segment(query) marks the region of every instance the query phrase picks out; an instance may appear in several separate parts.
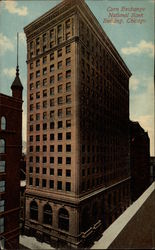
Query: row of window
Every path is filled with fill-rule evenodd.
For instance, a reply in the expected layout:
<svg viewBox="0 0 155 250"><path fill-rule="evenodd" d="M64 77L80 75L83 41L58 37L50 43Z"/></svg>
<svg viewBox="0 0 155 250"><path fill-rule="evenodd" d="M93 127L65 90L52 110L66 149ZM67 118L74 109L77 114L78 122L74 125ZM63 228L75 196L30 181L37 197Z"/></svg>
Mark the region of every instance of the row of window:
<svg viewBox="0 0 155 250"><path fill-rule="evenodd" d="M57 100L57 102L55 102L56 100L53 98L49 100L49 104L47 101L43 101L42 103L42 107L45 108L49 107L47 106L54 107L56 103L56 105L71 104L71 95L67 95L65 99L65 103L64 100L64 98L62 97L58 97ZM39 102L36 103L36 108L37 110L41 108L41 103ZM30 106L30 111L33 111L34 107L32 103Z"/></svg>
<svg viewBox="0 0 155 250"><path fill-rule="evenodd" d="M56 86L55 88L53 87L49 88L51 89L44 89L41 94L40 90L39 92L38 90L35 94L34 93L31 93L30 96L30 100L31 102L34 98L34 95L35 95L35 98L38 99L41 97L42 94L42 97L47 97L49 91L49 95L52 96L55 94L56 94ZM61 93L65 91L64 90L62 83L61 85L58 85L57 88L57 93ZM71 82L67 82L66 85L66 90L65 88L66 92L72 91L71 90ZM45 78L43 81L43 86L46 86L47 85L47 81L46 80L46 85L44 83ZM30 85L31 89L33 89L33 85L32 84ZM38 84L37 87L38 89ZM40 82L39 83L40 85Z"/></svg>
<svg viewBox="0 0 155 250"><path fill-rule="evenodd" d="M70 182L66 182L65 185L65 191L69 191L70 193L71 189L71 184ZM63 188L62 181L57 181L57 190L63 190ZM47 180L45 179L43 179L41 180L42 188L46 188L47 186ZM54 180L49 180L49 188L54 189ZM40 179L38 178L36 178L35 181L35 186L38 187L39 187L40 183ZM33 178L31 177L29 177L29 185L32 186L33 184Z"/></svg>
<svg viewBox="0 0 155 250"><path fill-rule="evenodd" d="M70 169L66 169L65 173L66 177L71 177L71 170ZM63 174L63 170L62 169L58 169L57 171L57 175L60 176L64 175ZM50 168L50 170L49 174L53 176L55 173L54 168ZM42 174L47 174L47 168L43 167L42 170ZM39 174L40 173L40 169L41 168L37 167L35 169L36 174ZM31 166L29 168L29 172L30 174L33 173L34 168Z"/></svg>
<svg viewBox="0 0 155 250"><path fill-rule="evenodd" d="M71 50L71 46L69 45L67 45L65 49L66 55L68 52L69 54ZM62 49L58 49L57 52L57 57L61 57L63 53ZM54 60L54 53L53 51L50 55L50 60ZM37 48L36 53L36 55L39 55L41 52L40 48ZM34 52L32 50L30 53L30 59L34 56ZM46 45L42 47L42 51L45 52L47 49ZM50 48L51 48L55 45L54 44L52 41L50 44ZM41 61L38 61L38 64L35 66L39 66L39 62Z"/></svg>
<svg viewBox="0 0 155 250"><path fill-rule="evenodd" d="M33 152L34 150L33 151L34 147L36 152L40 152L41 150L41 148L38 144L37 146L33 147L35 146L29 146L29 152ZM63 146L62 145L58 145L57 148L57 152L63 152ZM66 146L66 152L71 152L71 146L72 145L68 144ZM42 151L45 152L47 152L47 145L43 145L42 147ZM54 145L51 145L50 148L50 152L54 152ZM1 162L0 164L0 170L1 168ZM4 169L4 166L3 167Z"/></svg>
<svg viewBox="0 0 155 250"><path fill-rule="evenodd" d="M60 157L56 158L58 157L53 158L55 157L51 157L47 158L46 156L43 156L42 159L42 163L47 163L47 159L49 159L49 162L52 164L56 163L56 159L57 159L57 163L60 164L64 163L63 162L63 157ZM41 157L37 156L35 158L32 157L34 156L30 156L29 158L29 162L35 162L32 160L36 159L35 160L36 163L40 163L41 161ZM66 164L69 164L70 166L71 162L71 157L66 157Z"/></svg>
<svg viewBox="0 0 155 250"><path fill-rule="evenodd" d="M62 72L58 74L57 77L57 81L59 82L63 80L63 73ZM72 78L71 77L71 70L67 70L65 75L66 79ZM36 78L40 77L40 70L37 70L35 74ZM43 68L42 74L45 75L47 74L47 67ZM34 73L30 73L30 77L29 75L30 80L33 80L34 78ZM54 70L54 64L52 65L50 65L50 72L53 72Z"/></svg>
<svg viewBox="0 0 155 250"><path fill-rule="evenodd" d="M69 231L69 215L68 211L64 208L60 208L58 214L58 228L62 230ZM51 206L49 204L45 204L43 208L43 223L45 224L52 225L53 221L53 212ZM38 206L36 202L34 201L33 200L30 204L30 219L37 221L38 221Z"/></svg>
<svg viewBox="0 0 155 250"><path fill-rule="evenodd" d="M0 173L3 172L5 172L5 161L0 161Z"/></svg>
<svg viewBox="0 0 155 250"><path fill-rule="evenodd" d="M5 153L5 140L4 139L0 139L0 153Z"/></svg>
<svg viewBox="0 0 155 250"><path fill-rule="evenodd" d="M66 58L65 63L64 67L65 66L69 67L71 64L71 57L67 57L69 58ZM58 71L60 69L62 69L63 65L63 61L62 60L57 63L57 67ZM45 64L47 63L47 56L44 56L42 59L42 63ZM40 66L40 59L37 59L36 62L36 67ZM43 68L43 75L48 72L46 72L47 70L47 68ZM33 69L34 63L32 63L34 62L30 63L30 69ZM50 67L51 68L52 67L53 68L52 64ZM55 55L52 55L52 59L53 57Z"/></svg>
<svg viewBox="0 0 155 250"><path fill-rule="evenodd" d="M63 133L58 133L57 135L57 139L60 140L64 139L63 138ZM71 132L67 132L66 135L66 140L71 140ZM55 136L56 135L52 133L51 135L50 133L50 140L52 141L56 139ZM35 141L40 141L40 135L36 135L35 139L37 140ZM31 143L33 141L33 137L31 135L30 139ZM34 131L33 130L32 128L34 127L30 127L30 131Z"/></svg>
<svg viewBox="0 0 155 250"><path fill-rule="evenodd" d="M0 181L0 192L5 192L5 181Z"/></svg>

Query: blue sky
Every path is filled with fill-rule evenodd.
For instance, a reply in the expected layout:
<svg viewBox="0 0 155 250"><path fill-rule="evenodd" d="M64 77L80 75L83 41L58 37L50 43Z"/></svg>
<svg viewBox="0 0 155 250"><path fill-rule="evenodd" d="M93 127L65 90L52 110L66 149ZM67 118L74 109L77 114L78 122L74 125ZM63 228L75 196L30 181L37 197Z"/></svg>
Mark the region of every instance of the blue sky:
<svg viewBox="0 0 155 250"><path fill-rule="evenodd" d="M154 25L153 20L154 16L154 4L153 0L100 0L85 0L91 10L94 14L119 53L132 73L132 76L130 80L130 120L139 121L141 125L149 134L151 146L151 155L154 155L154 148L153 141L154 137L153 128L153 115L154 101L153 103L154 91L153 66L154 58L153 52L154 32ZM8 1L1 1L0 4L0 76L1 80L0 87L0 92L11 95L10 87L15 77L16 57L16 33L19 32L20 41L19 54L20 75L24 88L24 93L23 98L24 102L23 107L23 140L26 141L26 104L27 78L26 55L26 43L23 28L38 17L53 7L61 1L46 0L42 1L17 1L12 0ZM132 23L124 17L122 24L114 23L116 21L114 17L109 24L104 22L105 18L109 18L109 13L118 14L125 14L129 13L129 18L133 12L141 16L136 18L136 23ZM139 18L145 21L141 24L137 23ZM129 8L123 11L122 7ZM134 8L138 8L137 12Z"/></svg>

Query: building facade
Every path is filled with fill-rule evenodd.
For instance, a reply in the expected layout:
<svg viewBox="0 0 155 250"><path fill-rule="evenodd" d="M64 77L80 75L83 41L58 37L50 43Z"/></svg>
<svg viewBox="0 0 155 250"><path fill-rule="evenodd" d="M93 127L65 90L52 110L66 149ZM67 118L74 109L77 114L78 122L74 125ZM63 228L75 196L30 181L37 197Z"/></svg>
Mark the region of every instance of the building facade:
<svg viewBox="0 0 155 250"><path fill-rule="evenodd" d="M22 154L22 90L23 88L20 81L19 75L18 68L17 69L16 77L11 87L12 91L12 96L8 96L0 93L0 243L1 249L19 249L19 223L20 201L20 162Z"/></svg>
<svg viewBox="0 0 155 250"><path fill-rule="evenodd" d="M130 122L130 155L131 175L131 197L132 201L134 201L139 198L142 194L148 187L150 183L150 140L147 132L145 132L138 122Z"/></svg>
<svg viewBox="0 0 155 250"><path fill-rule="evenodd" d="M155 156L151 156L153 157L150 157L150 182L151 184L154 180L155 182Z"/></svg>
<svg viewBox="0 0 155 250"><path fill-rule="evenodd" d="M27 130L27 176L26 199L26 212L25 231L29 234L35 234L37 238L48 242L57 241L67 242L75 247L79 246L98 230L105 228L121 214L130 202L129 141L129 82L130 72L98 22L83 0L64 1L24 28L27 39L28 105L27 115L28 119Z"/></svg>

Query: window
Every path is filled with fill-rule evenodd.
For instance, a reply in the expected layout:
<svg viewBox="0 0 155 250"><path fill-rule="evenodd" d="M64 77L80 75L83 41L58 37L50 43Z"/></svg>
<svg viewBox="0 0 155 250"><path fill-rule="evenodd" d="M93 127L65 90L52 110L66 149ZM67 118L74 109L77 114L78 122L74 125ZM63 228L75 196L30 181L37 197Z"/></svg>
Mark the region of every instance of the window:
<svg viewBox="0 0 155 250"><path fill-rule="evenodd" d="M3 115L1 118L1 130L6 130L6 119Z"/></svg>
<svg viewBox="0 0 155 250"><path fill-rule="evenodd" d="M40 124L36 124L36 131L39 131L40 129Z"/></svg>
<svg viewBox="0 0 155 250"><path fill-rule="evenodd" d="M43 123L43 130L47 130L47 123Z"/></svg>
<svg viewBox="0 0 155 250"><path fill-rule="evenodd" d="M66 108L66 116L71 116L71 108L69 107L70 108Z"/></svg>
<svg viewBox="0 0 155 250"><path fill-rule="evenodd" d="M58 227L62 230L69 231L69 215L68 211L64 208L62 208L59 210L58 219Z"/></svg>
<svg viewBox="0 0 155 250"><path fill-rule="evenodd" d="M33 94L30 94L30 100L33 100Z"/></svg>
<svg viewBox="0 0 155 250"><path fill-rule="evenodd" d="M46 75L47 73L47 67L43 68L43 75Z"/></svg>
<svg viewBox="0 0 155 250"><path fill-rule="evenodd" d="M58 145L58 152L62 152L62 145Z"/></svg>
<svg viewBox="0 0 155 250"><path fill-rule="evenodd" d="M43 86L47 86L47 78L46 78L44 79L43 80Z"/></svg>
<svg viewBox="0 0 155 250"><path fill-rule="evenodd" d="M46 168L43 168L43 174L46 174L47 170Z"/></svg>
<svg viewBox="0 0 155 250"><path fill-rule="evenodd" d="M62 157L58 157L58 164L62 164Z"/></svg>
<svg viewBox="0 0 155 250"><path fill-rule="evenodd" d="M61 105L63 103L63 99L64 98L60 97L56 100L58 101L58 105Z"/></svg>
<svg viewBox="0 0 155 250"><path fill-rule="evenodd" d="M42 179L42 187L45 188L46 186L46 179Z"/></svg>
<svg viewBox="0 0 155 250"><path fill-rule="evenodd" d="M40 135L36 135L36 141L40 141Z"/></svg>
<svg viewBox="0 0 155 250"><path fill-rule="evenodd" d="M34 76L34 74L32 72L30 75L30 80L32 80Z"/></svg>
<svg viewBox="0 0 155 250"><path fill-rule="evenodd" d="M33 167L31 165L29 168L29 173L33 173Z"/></svg>
<svg viewBox="0 0 155 250"><path fill-rule="evenodd" d="M43 145L43 152L47 152L47 146L45 145Z"/></svg>
<svg viewBox="0 0 155 250"><path fill-rule="evenodd" d="M68 144L66 146L66 152L71 152L71 146L72 145Z"/></svg>
<svg viewBox="0 0 155 250"><path fill-rule="evenodd" d="M50 118L54 118L54 110L53 110L51 111L50 112Z"/></svg>
<svg viewBox="0 0 155 250"><path fill-rule="evenodd" d="M40 146L37 145L36 148L36 152L40 152Z"/></svg>
<svg viewBox="0 0 155 250"><path fill-rule="evenodd" d="M40 157L38 156L36 156L36 163L39 163L40 161Z"/></svg>
<svg viewBox="0 0 155 250"><path fill-rule="evenodd" d="M58 81L60 81L62 80L62 73L61 73L59 74L58 75L58 79L57 77Z"/></svg>
<svg viewBox="0 0 155 250"><path fill-rule="evenodd" d="M36 51L36 55L39 55L40 51L39 47Z"/></svg>
<svg viewBox="0 0 155 250"><path fill-rule="evenodd" d="M57 65L58 69L62 69L62 61L61 61L59 62L58 63L58 67Z"/></svg>
<svg viewBox="0 0 155 250"><path fill-rule="evenodd" d="M5 181L0 181L0 192L5 192Z"/></svg>
<svg viewBox="0 0 155 250"><path fill-rule="evenodd" d="M46 120L47 118L47 112L43 112L43 120Z"/></svg>
<svg viewBox="0 0 155 250"><path fill-rule="evenodd" d="M62 169L58 169L57 171L57 175L60 176L62 176Z"/></svg>
<svg viewBox="0 0 155 250"><path fill-rule="evenodd" d="M54 98L52 99L50 99L50 107L53 107L54 105Z"/></svg>
<svg viewBox="0 0 155 250"><path fill-rule="evenodd" d="M0 218L0 234L4 232L4 218L2 218L4 217Z"/></svg>
<svg viewBox="0 0 155 250"><path fill-rule="evenodd" d="M61 57L62 55L62 49L59 49L57 52L58 57Z"/></svg>
<svg viewBox="0 0 155 250"><path fill-rule="evenodd" d="M42 159L42 162L45 163L47 162L47 157L45 155Z"/></svg>
<svg viewBox="0 0 155 250"><path fill-rule="evenodd" d="M46 34L47 33L43 34L43 43L46 42Z"/></svg>
<svg viewBox="0 0 155 250"><path fill-rule="evenodd" d="M69 82L67 83L66 84L66 92L72 91L71 90L71 83Z"/></svg>
<svg viewBox="0 0 155 250"><path fill-rule="evenodd" d="M29 162L33 162L33 156L30 156L29 158Z"/></svg>
<svg viewBox="0 0 155 250"><path fill-rule="evenodd" d="M0 173L3 172L5 172L5 161L0 161Z"/></svg>
<svg viewBox="0 0 155 250"><path fill-rule="evenodd" d="M71 183L70 182L66 182L66 191L71 191Z"/></svg>
<svg viewBox="0 0 155 250"><path fill-rule="evenodd" d="M58 88L58 93L62 93L62 85L59 85Z"/></svg>
<svg viewBox="0 0 155 250"><path fill-rule="evenodd" d="M66 71L66 76L67 80L69 78L71 78L71 70L67 70L69 71Z"/></svg>
<svg viewBox="0 0 155 250"><path fill-rule="evenodd" d="M54 140L54 134L50 134L50 140Z"/></svg>
<svg viewBox="0 0 155 250"><path fill-rule="evenodd" d="M38 188L39 184L39 178L36 178L35 182L35 186L37 186Z"/></svg>
<svg viewBox="0 0 155 250"><path fill-rule="evenodd" d="M54 76L51 76L50 79L50 84L54 84Z"/></svg>
<svg viewBox="0 0 155 250"><path fill-rule="evenodd" d="M40 71L36 71L36 77L40 77Z"/></svg>
<svg viewBox="0 0 155 250"><path fill-rule="evenodd" d="M71 175L71 170L67 169L69 170L66 170L66 177L70 177Z"/></svg>
<svg viewBox="0 0 155 250"><path fill-rule="evenodd" d="M43 209L43 223L46 224L52 225L52 209L50 205L48 204L46 204Z"/></svg>
<svg viewBox="0 0 155 250"><path fill-rule="evenodd" d="M39 99L40 97L40 92L37 92L36 95L36 99Z"/></svg>
<svg viewBox="0 0 155 250"><path fill-rule="evenodd" d="M66 29L70 28L70 20L67 20L66 23Z"/></svg>
<svg viewBox="0 0 155 250"><path fill-rule="evenodd" d="M50 65L50 72L53 72L54 70L54 64Z"/></svg>
<svg viewBox="0 0 155 250"><path fill-rule="evenodd" d="M69 104L71 103L71 95L67 95L66 98L66 103Z"/></svg>
<svg viewBox="0 0 155 250"><path fill-rule="evenodd" d="M54 60L54 52L50 54L50 60Z"/></svg>
<svg viewBox="0 0 155 250"><path fill-rule="evenodd" d="M62 43L62 37L59 37L58 40L58 44Z"/></svg>
<svg viewBox="0 0 155 250"><path fill-rule="evenodd" d="M33 49L33 41L31 41L30 44L30 49Z"/></svg>
<svg viewBox="0 0 155 250"><path fill-rule="evenodd" d="M67 41L70 37L70 32L66 33L66 39Z"/></svg>
<svg viewBox="0 0 155 250"><path fill-rule="evenodd" d="M50 157L50 163L53 164L54 162L54 157Z"/></svg>
<svg viewBox="0 0 155 250"><path fill-rule="evenodd" d="M30 146L29 148L29 152L33 152L33 146Z"/></svg>
<svg viewBox="0 0 155 250"><path fill-rule="evenodd" d="M30 90L33 90L34 86L32 82L30 85Z"/></svg>
<svg viewBox="0 0 155 250"><path fill-rule="evenodd" d="M44 57L43 58L43 64L47 63L47 56L46 56Z"/></svg>
<svg viewBox="0 0 155 250"><path fill-rule="evenodd" d="M37 60L36 61L36 67L40 66L40 59L39 59Z"/></svg>
<svg viewBox="0 0 155 250"><path fill-rule="evenodd" d="M47 47L46 46L45 44L43 47L43 52L45 52Z"/></svg>
<svg viewBox="0 0 155 250"><path fill-rule="evenodd" d="M66 120L66 128L70 128L71 126L71 120Z"/></svg>
<svg viewBox="0 0 155 250"><path fill-rule="evenodd" d="M46 141L47 139L47 134L43 134L43 141Z"/></svg>
<svg viewBox="0 0 155 250"><path fill-rule="evenodd" d="M0 139L0 153L5 153L5 140L4 139Z"/></svg>
<svg viewBox="0 0 155 250"><path fill-rule="evenodd" d="M36 173L38 174L40 172L39 169L40 171L39 167L36 167Z"/></svg>
<svg viewBox="0 0 155 250"><path fill-rule="evenodd" d="M50 95L53 96L54 94L54 87L50 88Z"/></svg>
<svg viewBox="0 0 155 250"><path fill-rule="evenodd" d="M0 200L0 212L3 212L4 210L5 204L5 200Z"/></svg>
<svg viewBox="0 0 155 250"><path fill-rule="evenodd" d="M30 219L35 220L37 221L38 219L38 206L36 202L34 201L33 200L30 204Z"/></svg>
<svg viewBox="0 0 155 250"><path fill-rule="evenodd" d="M54 175L54 168L50 168L50 175Z"/></svg>
<svg viewBox="0 0 155 250"><path fill-rule="evenodd" d="M58 117L62 117L62 109L58 109Z"/></svg>
<svg viewBox="0 0 155 250"><path fill-rule="evenodd" d="M43 101L43 108L47 108L47 101Z"/></svg>
<svg viewBox="0 0 155 250"><path fill-rule="evenodd" d="M63 126L63 122L62 121L58 121L58 128L62 128Z"/></svg>
<svg viewBox="0 0 155 250"><path fill-rule="evenodd" d="M40 109L40 103L36 103L36 109Z"/></svg>
<svg viewBox="0 0 155 250"><path fill-rule="evenodd" d="M54 41L51 41L50 44L50 48L53 48L54 46Z"/></svg>
<svg viewBox="0 0 155 250"><path fill-rule="evenodd" d="M58 133L58 140L62 140L62 133Z"/></svg>
<svg viewBox="0 0 155 250"><path fill-rule="evenodd" d="M36 83L36 87L37 89L40 88L40 81L37 81Z"/></svg>
<svg viewBox="0 0 155 250"><path fill-rule="evenodd" d="M66 140L70 140L71 138L71 132L67 132L66 135Z"/></svg>
<svg viewBox="0 0 155 250"><path fill-rule="evenodd" d="M52 39L54 35L54 30L53 28L50 32L50 39Z"/></svg>
<svg viewBox="0 0 155 250"><path fill-rule="evenodd" d="M43 90L43 97L47 97L47 90Z"/></svg>
<svg viewBox="0 0 155 250"><path fill-rule="evenodd" d="M54 122L50 122L50 129L54 129Z"/></svg>
<svg viewBox="0 0 155 250"><path fill-rule="evenodd" d="M69 45L67 46L66 47L66 53L69 53L71 50L71 46Z"/></svg>
<svg viewBox="0 0 155 250"><path fill-rule="evenodd" d="M33 136L30 136L29 139L30 142L33 142Z"/></svg>
<svg viewBox="0 0 155 250"><path fill-rule="evenodd" d="M50 188L53 189L54 187L54 180L50 180Z"/></svg>
<svg viewBox="0 0 155 250"><path fill-rule="evenodd" d="M39 36L37 39L36 37L36 45L39 45L40 40Z"/></svg>
<svg viewBox="0 0 155 250"><path fill-rule="evenodd" d="M71 58L67 58L66 61L66 65L67 67L71 65Z"/></svg>
<svg viewBox="0 0 155 250"><path fill-rule="evenodd" d="M57 183L57 188L58 190L62 190L62 183L63 182L59 181Z"/></svg>
<svg viewBox="0 0 155 250"><path fill-rule="evenodd" d="M59 34L62 30L62 25L58 25L58 28L57 29Z"/></svg>
<svg viewBox="0 0 155 250"><path fill-rule="evenodd" d="M50 152L54 152L54 145L50 145Z"/></svg>
<svg viewBox="0 0 155 250"><path fill-rule="evenodd" d="M66 157L66 164L71 164L71 157Z"/></svg>

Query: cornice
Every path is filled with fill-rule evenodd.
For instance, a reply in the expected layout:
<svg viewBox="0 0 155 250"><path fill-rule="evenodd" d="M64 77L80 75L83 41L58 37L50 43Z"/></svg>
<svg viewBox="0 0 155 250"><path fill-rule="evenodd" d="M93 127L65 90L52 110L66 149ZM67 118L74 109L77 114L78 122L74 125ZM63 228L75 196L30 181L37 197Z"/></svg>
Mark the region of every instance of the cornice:
<svg viewBox="0 0 155 250"><path fill-rule="evenodd" d="M26 33L27 39L30 39L34 37L39 35L39 33L41 33L50 27L54 26L55 24L61 21L67 17L68 19L71 15L75 14L76 10L77 9L75 4L71 4L72 1L65 1L63 2L52 9L37 19L24 28L24 32Z"/></svg>

